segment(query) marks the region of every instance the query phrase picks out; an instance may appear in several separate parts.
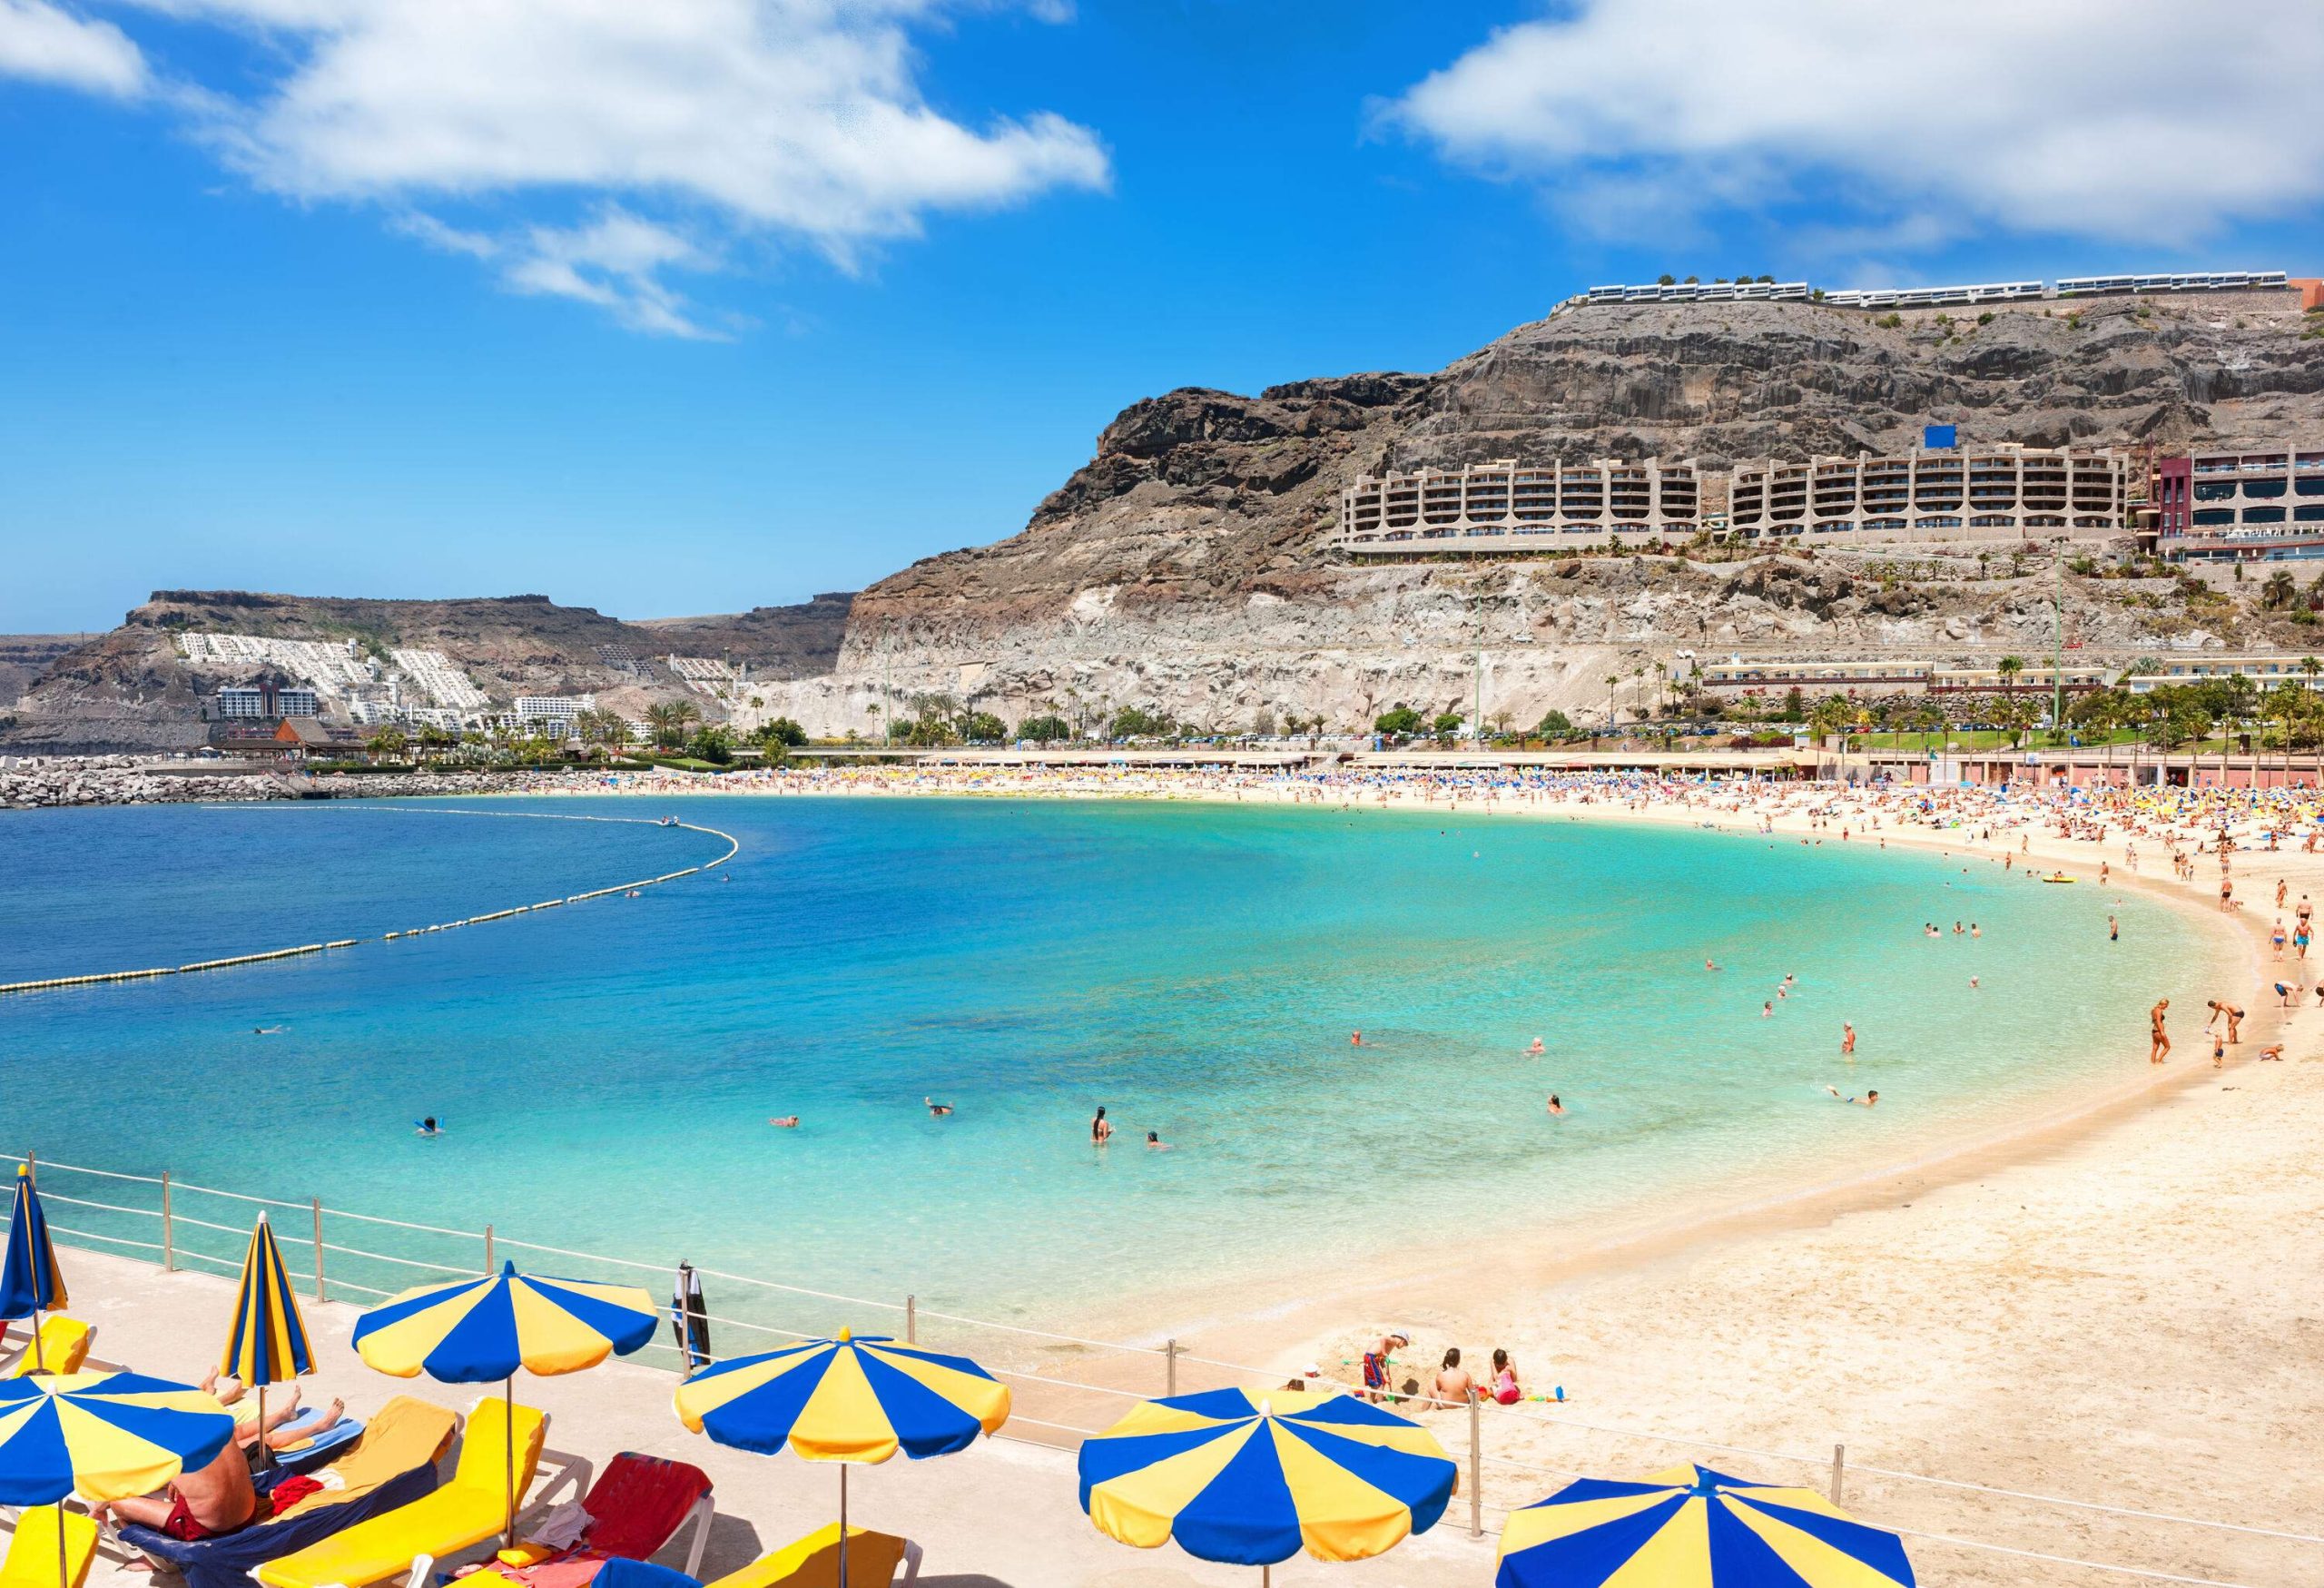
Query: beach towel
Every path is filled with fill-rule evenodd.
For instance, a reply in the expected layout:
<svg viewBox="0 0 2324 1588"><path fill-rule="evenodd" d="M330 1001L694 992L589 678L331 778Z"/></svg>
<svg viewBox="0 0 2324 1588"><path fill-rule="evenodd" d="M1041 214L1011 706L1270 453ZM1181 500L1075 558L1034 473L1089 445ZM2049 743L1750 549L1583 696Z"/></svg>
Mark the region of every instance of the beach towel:
<svg viewBox="0 0 2324 1588"><path fill-rule="evenodd" d="M698 1500L712 1491L711 1480L701 1469L681 1462L629 1452L617 1453L579 1504L588 1521L578 1545L526 1565L496 1560L466 1575L497 1575L529 1588L577 1588L595 1580L608 1559L645 1560L669 1543Z"/></svg>

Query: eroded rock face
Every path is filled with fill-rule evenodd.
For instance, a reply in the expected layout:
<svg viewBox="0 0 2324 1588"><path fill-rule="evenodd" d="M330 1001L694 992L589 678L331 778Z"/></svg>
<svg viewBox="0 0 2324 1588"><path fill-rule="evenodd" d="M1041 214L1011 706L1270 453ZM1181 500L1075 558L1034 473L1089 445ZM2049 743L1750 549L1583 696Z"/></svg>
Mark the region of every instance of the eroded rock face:
<svg viewBox="0 0 2324 1588"><path fill-rule="evenodd" d="M827 675L836 664L852 594L829 594L798 606L753 608L742 614L628 623L586 608L560 607L543 596L441 601L389 601L225 591L165 590L128 614L121 627L77 645L55 646L0 638L0 666L13 655L40 655L44 665L0 709L0 749L56 755L190 750L204 742L202 704L224 685L255 682L267 671L254 665L192 666L179 653L174 636L187 631L220 631L281 638L357 642L378 647L414 646L441 650L503 705L517 694L598 695L603 705L636 719L655 700L686 698L713 716L721 709L655 665L670 654L722 658L748 666L753 679ZM607 653L630 655L645 665L645 677L608 663Z"/></svg>
<svg viewBox="0 0 2324 1588"><path fill-rule="evenodd" d="M1341 490L1359 472L1501 459L1696 458L1713 469L1756 457L1906 450L1928 421L1955 421L1969 444L2258 443L2324 434L2324 342L2308 340L2290 293L2093 301L1998 308L1988 321L1915 311L1890 328L1873 314L1812 304L1593 305L1520 329L1436 374L1369 373L1285 382L1251 397L1193 388L1134 403L1099 434L1095 458L1041 504L1023 532L994 545L923 560L860 595L833 674L787 687L772 705L820 733L876 732L884 695L944 695L1008 716L1135 705L1221 728L1246 725L1261 708L1356 726L1393 702L1467 708L1484 676L1487 710L1531 722L1548 707L1603 709L1606 676L1724 647L1957 656L2046 648L2052 622L2046 578L2021 586L1968 557L1931 560L1896 552L1698 567L1636 557L1508 566L1347 564L1324 549ZM2173 587L2067 580L2071 624L2092 659L2127 659L2188 643L2183 595ZM2239 643L2300 644L2305 637L2240 600Z"/></svg>

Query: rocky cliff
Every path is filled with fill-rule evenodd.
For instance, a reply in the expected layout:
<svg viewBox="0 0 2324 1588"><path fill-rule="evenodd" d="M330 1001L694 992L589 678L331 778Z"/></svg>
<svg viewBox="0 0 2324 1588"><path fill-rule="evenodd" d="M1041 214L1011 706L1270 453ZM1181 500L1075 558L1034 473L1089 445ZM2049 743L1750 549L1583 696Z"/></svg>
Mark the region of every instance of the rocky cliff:
<svg viewBox="0 0 2324 1588"><path fill-rule="evenodd" d="M1585 306L1521 329L1435 374L1372 373L1294 381L1249 396L1191 389L1134 403L1099 434L1094 459L1039 506L1024 532L995 545L922 560L858 596L834 674L785 690L778 705L822 733L872 729L889 696L944 695L1009 715L1135 705L1215 726L1243 726L1262 708L1355 725L1389 702L1467 706L1482 683L1488 707L1529 722L1545 707L1604 700L1603 680L1687 647L1928 651L1964 655L2047 646L2050 585L1957 557L1915 557L1898 581L1896 556L1761 559L1747 566L1637 557L1464 565L1448 561L1352 565L1324 548L1341 490L1358 472L1495 459L1698 458L1709 469L1749 458L1907 449L1926 421L1955 421L1968 444L2258 443L2324 434L2324 348L2290 292L2027 303L1974 315L1923 311L1889 317L1809 303ZM2080 643L2111 656L2223 637L2263 644L2270 624L2243 603L2191 612L2176 585L2073 580L2068 595Z"/></svg>
<svg viewBox="0 0 2324 1588"><path fill-rule="evenodd" d="M784 679L828 673L834 666L852 597L829 594L797 607L758 608L745 614L633 624L537 596L438 601L391 601L229 591L157 591L112 632L45 656L45 664L0 719L0 750L30 754L187 749L203 741L202 705L222 685L249 681L266 670L251 665L190 664L181 654L177 636L201 630L285 639L348 641L380 650L409 646L439 650L503 706L517 695L597 694L606 705L636 717L655 699L689 698L714 717L719 706L685 687L661 662L669 654L723 659L748 669L751 679ZM0 638L0 660L27 646Z"/></svg>

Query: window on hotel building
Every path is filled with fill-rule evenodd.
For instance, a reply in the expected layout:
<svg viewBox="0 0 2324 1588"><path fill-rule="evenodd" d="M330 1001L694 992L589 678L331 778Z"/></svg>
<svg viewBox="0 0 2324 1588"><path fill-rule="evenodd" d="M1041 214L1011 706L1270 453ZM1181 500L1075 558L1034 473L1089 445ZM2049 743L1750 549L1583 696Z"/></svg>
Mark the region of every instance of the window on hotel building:
<svg viewBox="0 0 2324 1588"><path fill-rule="evenodd" d="M2216 526L2232 524L2235 520L2234 509L2195 509L2191 515L2191 522L2197 526Z"/></svg>
<svg viewBox="0 0 2324 1588"><path fill-rule="evenodd" d="M2268 479L2255 479L2245 482L2243 488L2246 496L2252 498L2276 498L2284 495L2286 482L2281 478Z"/></svg>
<svg viewBox="0 0 2324 1588"><path fill-rule="evenodd" d="M2304 522L2324 522L2324 505L2299 505L2293 508L2293 517L2296 521Z"/></svg>
<svg viewBox="0 0 2324 1588"><path fill-rule="evenodd" d="M2242 521L2247 524L2279 524L2285 521L2286 508L2279 507L2250 508L2244 510Z"/></svg>

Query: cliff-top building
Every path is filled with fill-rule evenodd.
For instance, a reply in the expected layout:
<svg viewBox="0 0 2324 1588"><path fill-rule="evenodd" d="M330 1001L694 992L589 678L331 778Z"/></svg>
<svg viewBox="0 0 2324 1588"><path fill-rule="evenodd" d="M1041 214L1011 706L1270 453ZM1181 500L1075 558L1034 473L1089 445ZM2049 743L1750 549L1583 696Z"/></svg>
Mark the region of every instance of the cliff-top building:
<svg viewBox="0 0 2324 1588"><path fill-rule="evenodd" d="M2153 489L2159 549L2167 559L2200 561L2266 560L2324 556L2324 449L2289 449L2246 451L2211 451L2160 460Z"/></svg>
<svg viewBox="0 0 2324 1588"><path fill-rule="evenodd" d="M1380 476L1362 475L1343 492L1336 547L1350 553L1409 556L1427 552L1509 552L1617 540L1630 546L1691 537L1701 526L1700 483L1692 461L1669 463L1605 459L1584 464L1520 465L1511 459L1447 469L1424 469Z"/></svg>
<svg viewBox="0 0 2324 1588"><path fill-rule="evenodd" d="M2006 444L1988 449L1920 450L1898 456L1815 457L1805 462L1760 461L1739 464L1732 473L1728 529L1746 540L1845 536L1848 540L1931 542L2107 538L2127 533L2129 458L2120 450L2031 448Z"/></svg>

